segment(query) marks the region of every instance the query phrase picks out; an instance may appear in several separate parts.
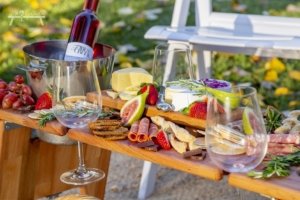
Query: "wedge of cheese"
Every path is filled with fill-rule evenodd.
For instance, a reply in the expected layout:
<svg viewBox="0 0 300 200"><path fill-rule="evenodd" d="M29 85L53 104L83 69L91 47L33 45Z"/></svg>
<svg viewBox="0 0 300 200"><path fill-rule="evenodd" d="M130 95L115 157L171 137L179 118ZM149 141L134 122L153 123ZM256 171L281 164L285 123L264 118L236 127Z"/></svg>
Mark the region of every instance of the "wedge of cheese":
<svg viewBox="0 0 300 200"><path fill-rule="evenodd" d="M112 73L111 85L113 90L119 92L123 91L127 88L133 86L138 86L142 83L152 83L153 81L153 77L145 70L141 68L138 68L134 67L132 68L127 68L119 70L116 71Z"/></svg>

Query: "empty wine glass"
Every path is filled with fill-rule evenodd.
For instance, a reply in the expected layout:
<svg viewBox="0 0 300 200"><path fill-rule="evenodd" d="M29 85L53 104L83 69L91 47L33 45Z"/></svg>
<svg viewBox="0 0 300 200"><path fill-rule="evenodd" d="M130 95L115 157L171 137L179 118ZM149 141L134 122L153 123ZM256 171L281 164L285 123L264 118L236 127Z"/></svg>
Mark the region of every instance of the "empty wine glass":
<svg viewBox="0 0 300 200"><path fill-rule="evenodd" d="M231 92L216 91L209 95L207 110L206 133L205 139L208 153L212 161L219 167L229 172L246 172L254 168L260 164L266 154L267 148L267 135L261 111L258 102L256 89L252 87L242 86L233 86Z"/></svg>
<svg viewBox="0 0 300 200"><path fill-rule="evenodd" d="M165 92L166 82L171 81L182 79L195 79L195 71L192 66L191 61L191 51L188 45L181 43L172 43L168 44L167 43L156 46L154 56L152 72L154 82L159 86L159 99L157 103L157 108L166 111L175 109L171 104L165 102Z"/></svg>
<svg viewBox="0 0 300 200"><path fill-rule="evenodd" d="M53 87L53 112L57 120L66 127L73 128L83 128L87 126L89 122L96 121L101 112L102 106L101 91L97 75L93 63L88 62L70 62L65 66L56 66L54 70ZM67 184L76 185L85 185L102 179L105 177L105 173L99 169L91 168L86 168L84 162L84 156L81 142L78 142L78 150L79 164L76 169L63 173L60 178L61 181ZM93 99L89 99L87 95L93 93Z"/></svg>

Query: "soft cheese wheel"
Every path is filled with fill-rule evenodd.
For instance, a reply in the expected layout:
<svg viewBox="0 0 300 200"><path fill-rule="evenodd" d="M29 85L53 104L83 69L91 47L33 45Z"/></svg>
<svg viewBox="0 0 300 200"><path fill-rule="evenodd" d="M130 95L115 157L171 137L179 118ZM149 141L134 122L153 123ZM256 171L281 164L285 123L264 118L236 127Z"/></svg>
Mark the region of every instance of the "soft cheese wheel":
<svg viewBox="0 0 300 200"><path fill-rule="evenodd" d="M138 86L142 83L152 83L153 81L153 77L145 70L141 68L137 68L133 67L134 68L127 68L119 70L116 71L112 73L111 85L113 90L119 92L123 91L127 88L131 86Z"/></svg>

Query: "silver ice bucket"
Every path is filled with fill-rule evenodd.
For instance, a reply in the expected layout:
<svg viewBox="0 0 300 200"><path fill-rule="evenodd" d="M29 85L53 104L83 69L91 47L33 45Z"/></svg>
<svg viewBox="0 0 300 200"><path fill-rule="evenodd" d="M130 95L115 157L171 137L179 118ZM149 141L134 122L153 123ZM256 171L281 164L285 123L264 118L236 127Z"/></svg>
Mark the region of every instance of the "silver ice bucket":
<svg viewBox="0 0 300 200"><path fill-rule="evenodd" d="M38 97L48 89L51 88L52 76L52 67L58 66L79 65L84 65L93 64L96 68L101 87L101 89L108 89L110 85L111 74L113 70L114 62L115 49L108 45L96 43L94 49L94 56L93 60L87 61L65 61L63 60L65 52L67 45L67 41L55 40L48 41L43 41L30 44L24 47L23 50L25 54L25 67L20 68L26 71L26 74L28 83L32 88L34 94Z"/></svg>
<svg viewBox="0 0 300 200"><path fill-rule="evenodd" d="M100 83L101 90L110 88L110 84L111 76L113 70L114 62L115 49L108 45L96 43L94 47L94 53L93 60L85 61L65 61L63 60L65 52L67 45L67 41L57 40L51 40L47 41L42 41L30 44L22 48L25 54L25 67L21 67L22 70L26 71L26 75L28 84L30 85L35 96L38 97L42 94L52 88L53 75L52 73L54 68L58 66L81 65L79 66L90 65L94 65L96 69ZM70 144L70 140L69 142L65 135L63 137L38 131L38 135L41 140L52 143L59 144Z"/></svg>

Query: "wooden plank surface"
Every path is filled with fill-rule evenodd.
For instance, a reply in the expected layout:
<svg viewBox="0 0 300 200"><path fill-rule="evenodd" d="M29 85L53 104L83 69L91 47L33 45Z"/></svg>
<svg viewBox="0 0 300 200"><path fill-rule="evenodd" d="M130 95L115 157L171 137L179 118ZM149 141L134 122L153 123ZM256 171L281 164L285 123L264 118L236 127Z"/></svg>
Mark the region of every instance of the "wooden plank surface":
<svg viewBox="0 0 300 200"><path fill-rule="evenodd" d="M300 176L297 175L295 170L293 170L290 176L283 178L274 178L266 180L253 179L241 173L231 173L229 176L228 181L230 185L250 191L266 195L273 197L277 199L288 200L300 200Z"/></svg>
<svg viewBox="0 0 300 200"><path fill-rule="evenodd" d="M164 150L160 150L159 152L153 152L144 150L136 147L131 143L127 140L113 141L106 140L96 136L92 135L88 130L70 129L67 134L72 139L80 141L87 144L112 151L117 152L140 159L150 161L157 164L162 165L179 170L209 179L215 180L219 180L222 178L223 172L214 165L212 163L208 157L203 161L197 161L185 159L182 158L181 155L173 150L168 151Z"/></svg>
<svg viewBox="0 0 300 200"><path fill-rule="evenodd" d="M146 106L146 108L144 114L145 115L149 117L158 115L163 117L167 120L170 120L177 124L203 129L204 131L206 122L207 121L199 119L190 117L182 114L178 112L164 112L160 110L156 109L156 107L154 106ZM127 101L124 101L118 98L116 99L112 99L111 97L107 96L106 91L102 92L102 100L103 106L115 109L120 110L125 103ZM90 93L87 95L89 99L93 99L95 94L94 93Z"/></svg>
<svg viewBox="0 0 300 200"><path fill-rule="evenodd" d="M17 124L27 127L31 128L36 129L42 130L49 133L61 136L65 135L67 131L67 128L63 126L57 121L56 120L48 122L45 127L40 127L38 124L38 120L34 120L29 118L28 115L28 113L21 113L18 111L13 110L11 109L7 110L3 109L0 109L0 119L11 122Z"/></svg>

